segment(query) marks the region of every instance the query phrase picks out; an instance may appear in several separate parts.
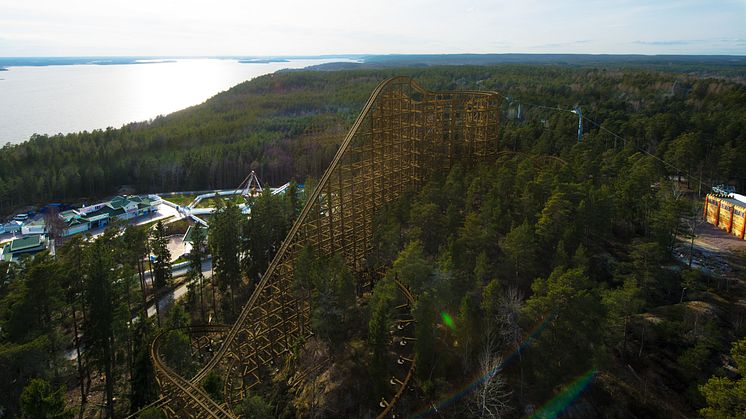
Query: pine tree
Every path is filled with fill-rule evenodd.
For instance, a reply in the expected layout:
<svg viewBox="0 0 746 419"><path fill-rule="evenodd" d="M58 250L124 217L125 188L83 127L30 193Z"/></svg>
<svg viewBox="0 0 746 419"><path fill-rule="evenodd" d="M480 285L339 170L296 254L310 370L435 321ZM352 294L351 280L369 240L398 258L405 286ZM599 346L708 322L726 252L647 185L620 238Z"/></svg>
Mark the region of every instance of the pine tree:
<svg viewBox="0 0 746 419"><path fill-rule="evenodd" d="M142 318L147 318L147 295L145 275L145 264L144 260L148 253L148 236L145 228L134 226L128 226L125 231L122 237L123 246L126 253L126 263L135 266L139 280L142 302Z"/></svg>
<svg viewBox="0 0 746 419"><path fill-rule="evenodd" d="M391 323L392 310L396 296L396 286L393 281L385 279L375 284L369 306L370 314L370 319L368 323L368 344L373 348L373 356L370 371L378 392L385 388L387 379L386 372L386 365L389 341L389 330Z"/></svg>
<svg viewBox="0 0 746 419"><path fill-rule="evenodd" d="M130 404L130 412L134 413L157 398L158 392L155 380L155 374L150 356L150 344L153 338L152 333L152 324L150 319L145 318L136 325L133 337L133 351L134 355L133 370L131 381Z"/></svg>
<svg viewBox="0 0 746 419"><path fill-rule="evenodd" d="M84 289L81 272L83 273L85 252L84 241L77 236L70 239L60 251L60 260L62 265L63 285L65 292L65 300L69 307L73 324L73 340L76 351L77 370L82 404L87 403L87 392L84 385L84 381L85 375L83 365L83 354L81 350L81 341L80 337L81 331L77 313L79 308L82 312L86 311L83 295Z"/></svg>
<svg viewBox="0 0 746 419"><path fill-rule="evenodd" d="M260 196L253 200L250 217L243 222L242 241L242 252L244 256L242 263L244 274L253 279L264 273L271 262L290 228L295 217L292 199L287 196L272 195L270 189L266 188Z"/></svg>
<svg viewBox="0 0 746 419"><path fill-rule="evenodd" d="M224 313L224 321L230 321L235 312L235 295L242 280L240 259L241 247L240 227L241 223L241 212L232 202L228 201L227 205L217 211L214 215L213 221L210 225L208 241L211 251L213 264L219 288L222 294L230 293L229 313Z"/></svg>
<svg viewBox="0 0 746 419"><path fill-rule="evenodd" d="M162 290L170 285L172 274L170 261L171 255L168 246L168 240L165 229L162 221L158 221L151 236L150 246L154 256L153 267L153 274L154 300L156 310L157 322L159 326L161 321L160 317L159 300L159 295Z"/></svg>
<svg viewBox="0 0 746 419"><path fill-rule="evenodd" d="M65 407L65 387L63 386L55 390L52 387L49 382L42 379L33 379L24 389L21 395L20 400L21 413L20 417L26 419L48 418L61 419L68 418L72 419L75 416L73 411Z"/></svg>
<svg viewBox="0 0 746 419"><path fill-rule="evenodd" d="M738 368L738 378L734 379L726 377L714 376L709 379L706 384L700 386L699 388L707 403L706 407L700 410L700 414L706 418L737 418L746 417L746 372L746 339L742 339L732 344L731 355Z"/></svg>
<svg viewBox="0 0 746 419"><path fill-rule="evenodd" d="M500 248L506 255L510 265L516 285L520 287L524 286L526 281L530 279L537 270L538 261L537 260L538 253L534 235L533 228L526 220L524 223L512 229L500 243Z"/></svg>
<svg viewBox="0 0 746 419"><path fill-rule="evenodd" d="M202 321L206 323L206 318L204 300L204 275L202 271L202 265L205 257L206 237L203 229L199 223L196 223L192 228L192 232L191 236L192 246L189 256L190 276L190 281L196 281L198 289L200 310Z"/></svg>
<svg viewBox="0 0 746 419"><path fill-rule="evenodd" d="M113 285L113 262L106 238L102 237L96 240L88 249L88 257L86 269L87 279L85 293L89 306L88 324L86 326L86 335L90 354L104 371L107 414L110 418L114 418L114 314L117 301Z"/></svg>
<svg viewBox="0 0 746 419"><path fill-rule="evenodd" d="M32 330L38 330L48 337L51 366L55 379L59 378L60 370L59 356L58 352L61 345L58 327L60 323L60 317L57 313L63 308L64 294L62 286L63 279L60 267L47 251L36 255L26 266L24 278L27 289L27 297L31 303L30 307L33 314L33 322L24 326Z"/></svg>
<svg viewBox="0 0 746 419"><path fill-rule="evenodd" d="M417 374L420 379L428 380L432 377L434 369L437 365L435 361L436 352L436 338L434 328L436 320L436 314L433 299L429 292L424 292L419 297L414 308L413 315L416 323L414 348L418 363Z"/></svg>

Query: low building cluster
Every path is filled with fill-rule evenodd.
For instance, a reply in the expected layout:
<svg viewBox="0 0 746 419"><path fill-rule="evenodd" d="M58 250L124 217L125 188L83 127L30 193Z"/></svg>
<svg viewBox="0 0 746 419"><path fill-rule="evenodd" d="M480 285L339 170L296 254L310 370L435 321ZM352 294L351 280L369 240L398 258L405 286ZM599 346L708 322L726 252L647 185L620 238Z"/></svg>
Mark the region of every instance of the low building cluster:
<svg viewBox="0 0 746 419"><path fill-rule="evenodd" d="M65 226L62 232L63 237L79 234L90 230L104 227L109 224L112 220L127 220L138 217L147 215L157 211L158 206L161 202L161 198L156 195L150 195L146 196L118 196L109 201L59 213L59 217L63 220Z"/></svg>
<svg viewBox="0 0 746 419"><path fill-rule="evenodd" d="M162 201L158 195L146 195L144 196L118 196L108 201L75 209L66 210L58 213L60 229L57 233L61 237L67 237L102 228L115 220L128 220L156 213ZM0 224L0 234L10 233L14 236L20 233L20 237L14 239L0 246L0 260L15 261L22 255L35 253L53 246L53 240L49 239L50 228L46 224L45 217L30 218L27 214L19 214L6 224Z"/></svg>

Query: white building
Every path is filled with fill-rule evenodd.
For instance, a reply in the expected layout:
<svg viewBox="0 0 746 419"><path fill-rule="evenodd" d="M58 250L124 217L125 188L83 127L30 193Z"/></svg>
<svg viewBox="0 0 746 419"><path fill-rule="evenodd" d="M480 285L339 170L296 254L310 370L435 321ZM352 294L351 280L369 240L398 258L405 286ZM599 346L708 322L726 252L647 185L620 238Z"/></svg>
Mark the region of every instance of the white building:
<svg viewBox="0 0 746 419"><path fill-rule="evenodd" d="M18 233L20 232L22 227L22 223L18 221L11 221L5 224L0 224L0 234L4 234L6 233L13 234Z"/></svg>
<svg viewBox="0 0 746 419"><path fill-rule="evenodd" d="M145 196L118 196L109 201L73 210L64 211L59 214L65 224L65 228L63 231L63 236L68 236L81 233L89 230L104 227L112 220L127 220L157 212L158 207L162 201L157 195L149 195Z"/></svg>

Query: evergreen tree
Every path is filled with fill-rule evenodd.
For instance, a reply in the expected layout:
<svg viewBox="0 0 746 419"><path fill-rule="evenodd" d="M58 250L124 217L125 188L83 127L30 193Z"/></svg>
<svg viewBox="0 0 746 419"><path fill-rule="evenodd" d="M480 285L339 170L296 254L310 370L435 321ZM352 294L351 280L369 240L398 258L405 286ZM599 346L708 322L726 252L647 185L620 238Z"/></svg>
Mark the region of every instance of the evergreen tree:
<svg viewBox="0 0 746 419"><path fill-rule="evenodd" d="M156 311L157 322L160 327L160 320L159 295L162 290L170 285L172 274L170 261L171 255L168 246L168 239L163 223L159 220L156 224L151 236L150 247L154 257L152 274L154 293L154 300Z"/></svg>
<svg viewBox="0 0 746 419"><path fill-rule="evenodd" d="M566 229L571 225L571 218L573 205L564 192L559 191L555 191L546 202L536 225L536 235L547 249L552 249L558 241L562 239Z"/></svg>
<svg viewBox="0 0 746 419"><path fill-rule="evenodd" d="M55 390L52 387L49 382L42 379L34 379L24 388L20 399L21 413L20 417L25 419L50 418L59 419L68 418L72 419L75 416L72 410L66 408L65 403L65 387L63 386Z"/></svg>
<svg viewBox="0 0 746 419"><path fill-rule="evenodd" d="M86 309L83 296L84 290L84 285L81 274L84 268L85 249L83 240L78 237L73 237L60 249L59 257L61 262L61 266L63 278L63 286L65 290L65 300L68 305L73 323L73 340L76 351L76 356L77 370L82 404L87 403L87 392L84 383L85 374L83 364L83 358L84 354L81 350L81 325L78 316L78 311L85 313Z"/></svg>
<svg viewBox="0 0 746 419"><path fill-rule="evenodd" d="M396 296L396 286L393 281L386 279L377 283L374 288L373 293L369 307L370 313L370 318L368 324L368 344L373 348L373 356L370 369L376 392L378 393L387 386L386 365L389 340L389 331L393 306Z"/></svg>
<svg viewBox="0 0 746 419"><path fill-rule="evenodd" d="M416 322L416 327L414 347L418 362L417 374L420 379L425 380L431 379L433 375L433 371L437 365L435 357L437 352L436 347L436 338L434 329L436 321L436 314L432 296L427 292L420 295L414 308L413 316Z"/></svg>
<svg viewBox="0 0 746 419"><path fill-rule="evenodd" d="M632 278L626 278L622 286L615 289L606 290L602 292L602 302L606 308L607 316L607 321L604 330L608 337L613 340L619 348L618 341L621 340L621 344L620 351L623 357L626 354L629 325L631 317L639 312L643 303L636 281ZM618 337L621 333L621 339Z"/></svg>
<svg viewBox="0 0 746 419"><path fill-rule="evenodd" d="M271 406L259 395L248 395L241 403L239 410L241 416L250 419L270 419L274 417Z"/></svg>
<svg viewBox="0 0 746 419"><path fill-rule="evenodd" d="M202 267L203 261L206 255L206 236L203 229L199 223L196 223L192 228L191 240L192 244L192 248L189 255L189 265L190 269L189 273L190 277L190 282L197 282L198 296L202 321L206 323L206 318L204 300L204 275L202 271Z"/></svg>
<svg viewBox="0 0 746 419"><path fill-rule="evenodd" d="M346 334L346 326L349 320L350 310L355 301L355 280L341 256L335 255L327 259L322 260L317 266L317 270L313 273L314 285L312 296L312 304L311 325L313 330L321 338L330 342L334 348L338 348Z"/></svg>
<svg viewBox="0 0 746 419"><path fill-rule="evenodd" d="M252 203L250 217L243 222L242 243L242 249L244 256L242 263L245 274L250 278L255 278L264 273L275 255L291 226L295 216L291 197L284 195L273 195L268 187Z"/></svg>
<svg viewBox="0 0 746 419"><path fill-rule="evenodd" d="M50 366L55 378L59 378L60 368L59 351L62 345L58 329L61 319L59 315L63 306L64 296L62 285L62 273L58 265L47 252L35 255L33 259L29 260L24 270L23 280L27 290L26 298L28 298L27 308L31 311L31 322L21 325L28 330L38 331L47 337L49 354Z"/></svg>
<svg viewBox="0 0 746 419"><path fill-rule="evenodd" d="M137 272L142 300L141 302L142 308L142 318L147 318L147 290L145 274L145 264L144 260L149 252L148 234L144 228L135 226L128 226L125 230L122 236L122 241L123 247L126 253L125 263L135 266Z"/></svg>
<svg viewBox="0 0 746 419"><path fill-rule="evenodd" d="M473 366L472 363L477 352L482 346L482 330L481 313L478 300L474 293L467 293L462 299L460 304L456 323L457 323L456 334L463 365L468 371Z"/></svg>
<svg viewBox="0 0 746 419"><path fill-rule="evenodd" d="M61 332L64 296L62 271L48 253L42 252L31 258L23 258L13 281L8 285L0 302L0 370L3 378L0 382L0 404L10 416L18 411L19 396L24 385L34 378L61 379L64 363L62 359L63 342Z"/></svg>
<svg viewBox="0 0 746 419"><path fill-rule="evenodd" d="M506 255L516 285L523 288L527 282L537 270L537 259L538 255L533 230L530 224L526 220L524 223L512 229L500 243L500 248Z"/></svg>
<svg viewBox="0 0 746 419"><path fill-rule="evenodd" d="M700 410L700 414L706 418L738 418L746 416L746 375L743 370L746 368L746 339L742 339L732 344L731 355L738 368L738 379L733 379L728 377L714 376L709 379L706 384L700 386L699 388L707 403L706 407Z"/></svg>
<svg viewBox="0 0 746 419"><path fill-rule="evenodd" d="M218 372L214 370L207 374L207 375L202 383L202 386L206 393L214 400L218 402L223 402L223 387L222 378Z"/></svg>
<svg viewBox="0 0 746 419"><path fill-rule="evenodd" d="M150 319L145 319L136 325L135 332L133 336L133 351L134 355L133 370L131 380L130 403L130 412L133 413L155 400L158 394L158 391L155 380L155 374L150 357L150 344L152 340L152 325Z"/></svg>
<svg viewBox="0 0 746 419"><path fill-rule="evenodd" d="M241 214L238 208L232 202L228 201L227 205L216 212L210 226L208 239L211 250L213 266L217 277L218 286L222 294L230 293L230 304L228 305L230 313L224 312L225 321L229 321L235 313L235 294L241 282L240 245L241 247L240 234Z"/></svg>
<svg viewBox="0 0 746 419"><path fill-rule="evenodd" d="M422 243L424 251L432 255L436 254L439 246L445 233L445 229L443 215L439 206L433 202L423 202L417 201L412 206L409 218L412 222L412 227L410 231L410 236Z"/></svg>
<svg viewBox="0 0 746 419"><path fill-rule="evenodd" d="M553 383L561 383L589 369L593 364L593 347L599 336L598 324L603 315L603 308L594 292L591 283L582 269L570 269L556 268L547 279L538 278L532 285L533 295L528 299L524 312L531 325L543 325L543 332L533 342L532 360L535 364L533 370L536 386L545 391L549 390Z"/></svg>
<svg viewBox="0 0 746 419"><path fill-rule="evenodd" d="M114 418L114 350L114 318L117 302L113 284L114 280L113 275L114 267L110 249L105 237L101 237L93 242L88 249L86 272L87 276L85 296L89 304L89 313L85 329L88 350L98 366L103 369L105 378L105 389L107 417Z"/></svg>
<svg viewBox="0 0 746 419"><path fill-rule="evenodd" d="M393 266L387 274L388 278L397 278L405 284L409 286L417 296L424 291L433 272L432 264L425 259L421 243L417 241L413 241L408 244L399 254L393 264Z"/></svg>

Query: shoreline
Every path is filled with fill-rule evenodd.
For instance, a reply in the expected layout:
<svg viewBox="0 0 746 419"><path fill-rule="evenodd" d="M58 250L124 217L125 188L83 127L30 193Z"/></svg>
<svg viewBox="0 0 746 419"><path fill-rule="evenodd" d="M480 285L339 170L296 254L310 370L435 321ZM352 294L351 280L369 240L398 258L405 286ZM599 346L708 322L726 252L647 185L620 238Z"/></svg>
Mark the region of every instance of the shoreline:
<svg viewBox="0 0 746 419"><path fill-rule="evenodd" d="M151 66L128 66L118 67L109 61L71 67L50 65L19 67L8 72L0 74L6 95L0 102L10 110L0 123L0 146L27 144L35 134L50 137L126 127L146 124L150 122L201 104L220 93L252 79L288 68L303 68L327 62L331 60L303 60L262 63L255 65L244 65L233 59L178 60L173 63L164 60L139 62L143 64L158 64ZM100 91L106 90L112 92L110 98L117 98L116 106L132 111L122 115L114 111L100 111L109 99L103 98L78 78L67 76L71 74L103 75L93 79ZM149 100L133 99L131 92L118 87L116 76L123 74L139 74L139 84L149 85L153 88L140 90L139 94ZM64 89L55 88L70 79L79 81L67 89L81 89L77 97L86 97L87 103L95 101L101 105L88 112L77 105L63 106L60 101L75 103ZM18 81L28 80L20 76L27 72L40 80L46 88L39 88L34 100L26 95L21 95L24 88ZM180 91L179 79L182 84L194 77L199 79L187 93ZM214 83L204 69L222 79ZM0 67L5 68L8 59L0 59ZM21 98L20 102L10 102L10 97ZM66 117L59 116L58 107L66 113ZM11 121L22 121L21 126ZM175 75L167 78L165 74ZM178 99L159 99L174 97Z"/></svg>

